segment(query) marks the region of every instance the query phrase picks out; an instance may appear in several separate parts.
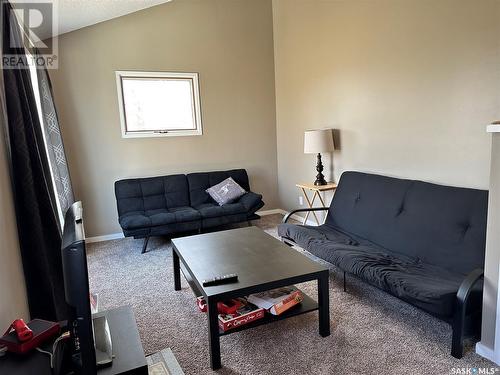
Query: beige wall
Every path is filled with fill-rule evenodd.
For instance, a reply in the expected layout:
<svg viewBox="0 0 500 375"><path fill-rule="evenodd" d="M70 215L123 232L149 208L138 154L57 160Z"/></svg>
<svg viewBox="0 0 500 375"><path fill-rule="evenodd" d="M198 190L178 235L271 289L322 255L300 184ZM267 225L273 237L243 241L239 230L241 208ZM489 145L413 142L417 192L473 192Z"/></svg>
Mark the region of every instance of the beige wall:
<svg viewBox="0 0 500 375"><path fill-rule="evenodd" d="M242 167L248 169L252 189L263 194L267 209L277 208L277 169L272 22L271 0L182 0L165 4L63 35L59 39L59 69L51 72L57 106L76 198L82 199L85 211L87 236L95 236L119 232L113 186L115 180L126 177L149 176ZM204 135L196 137L181 137L146 139L121 139L115 79L115 70L195 71L200 73L201 100Z"/></svg>
<svg viewBox="0 0 500 375"><path fill-rule="evenodd" d="M303 155L303 130L313 128L330 127L339 129L341 150L334 152L334 176L331 172L331 157L326 158L326 178L337 180L343 170L359 170L469 187L488 188L489 173L490 141L484 126L500 116L500 38L500 2L495 0L468 1L442 0L403 1L399 0L347 1L273 0L276 86L279 193L282 208L289 209L298 205L296 182L315 180L315 155Z"/></svg>
<svg viewBox="0 0 500 375"><path fill-rule="evenodd" d="M9 171L6 156L5 144L3 141L3 133L0 132L0 212L0 242L1 240L0 252L0 329L5 330L14 319L21 318L29 321L29 314L27 304L26 290L21 261L12 192L11 188Z"/></svg>

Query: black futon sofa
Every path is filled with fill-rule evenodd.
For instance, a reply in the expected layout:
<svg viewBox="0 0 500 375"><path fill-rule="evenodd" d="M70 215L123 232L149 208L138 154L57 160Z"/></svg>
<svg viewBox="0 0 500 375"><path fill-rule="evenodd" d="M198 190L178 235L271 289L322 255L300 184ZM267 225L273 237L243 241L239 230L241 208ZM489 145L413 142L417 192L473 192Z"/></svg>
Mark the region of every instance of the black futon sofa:
<svg viewBox="0 0 500 375"><path fill-rule="evenodd" d="M477 333L481 318L482 282L484 264L488 195L487 191L454 187L356 172L343 172L327 214L325 224L318 227L287 224L290 215L310 209L293 210L278 228L278 233L283 241L290 245L296 244L344 271L344 291L346 272L355 276L451 324L453 329L452 346L452 356L462 358L464 333ZM314 208L317 212L323 208Z"/></svg>
<svg viewBox="0 0 500 375"><path fill-rule="evenodd" d="M246 222L260 218L255 212L264 206L262 195L251 192L247 172L243 168L234 170L172 175L158 177L126 179L115 182L115 191L120 225L125 236L132 236L136 238L145 238L142 253L146 251L147 244L150 236L174 235L178 233L196 231L200 232L206 229L232 223ZM236 201L220 206L215 202L205 190L223 181L231 176L247 193Z"/></svg>

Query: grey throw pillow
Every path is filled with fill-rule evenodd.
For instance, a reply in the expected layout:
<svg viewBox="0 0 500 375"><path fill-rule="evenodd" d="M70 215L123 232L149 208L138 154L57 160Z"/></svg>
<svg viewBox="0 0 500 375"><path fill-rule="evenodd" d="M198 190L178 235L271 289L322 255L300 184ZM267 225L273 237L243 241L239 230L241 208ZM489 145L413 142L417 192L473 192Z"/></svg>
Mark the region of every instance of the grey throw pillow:
<svg viewBox="0 0 500 375"><path fill-rule="evenodd" d="M237 199L247 192L230 177L220 183L207 189L206 192L221 206L225 204L229 203Z"/></svg>

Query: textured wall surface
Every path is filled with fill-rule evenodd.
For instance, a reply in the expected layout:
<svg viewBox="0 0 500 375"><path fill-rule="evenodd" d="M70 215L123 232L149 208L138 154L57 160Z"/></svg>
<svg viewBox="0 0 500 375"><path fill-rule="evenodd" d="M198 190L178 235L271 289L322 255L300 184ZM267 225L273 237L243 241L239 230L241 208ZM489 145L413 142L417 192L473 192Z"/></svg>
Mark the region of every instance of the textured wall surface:
<svg viewBox="0 0 500 375"><path fill-rule="evenodd" d="M303 154L303 132L307 129L327 127L338 129L340 149L331 155L325 157L326 178L337 180L343 170L358 170L465 187L488 188L490 143L485 127L490 121L500 117L500 22L500 1L446 0L401 1L395 0L360 1L302 1L275 0L273 4L276 82L279 191L282 208L289 209L298 205L296 182L313 182L315 174L315 156Z"/></svg>

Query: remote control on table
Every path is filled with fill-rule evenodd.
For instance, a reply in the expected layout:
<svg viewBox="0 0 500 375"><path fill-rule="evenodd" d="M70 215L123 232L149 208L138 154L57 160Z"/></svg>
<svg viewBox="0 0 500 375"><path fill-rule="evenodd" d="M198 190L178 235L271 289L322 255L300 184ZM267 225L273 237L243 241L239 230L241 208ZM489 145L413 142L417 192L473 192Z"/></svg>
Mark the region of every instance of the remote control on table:
<svg viewBox="0 0 500 375"><path fill-rule="evenodd" d="M212 278L208 279L202 281L203 286L212 286L229 283L235 282L239 279L238 278L237 274L232 273L234 274L229 274L220 276L216 276Z"/></svg>

